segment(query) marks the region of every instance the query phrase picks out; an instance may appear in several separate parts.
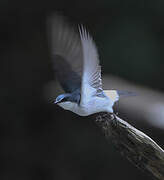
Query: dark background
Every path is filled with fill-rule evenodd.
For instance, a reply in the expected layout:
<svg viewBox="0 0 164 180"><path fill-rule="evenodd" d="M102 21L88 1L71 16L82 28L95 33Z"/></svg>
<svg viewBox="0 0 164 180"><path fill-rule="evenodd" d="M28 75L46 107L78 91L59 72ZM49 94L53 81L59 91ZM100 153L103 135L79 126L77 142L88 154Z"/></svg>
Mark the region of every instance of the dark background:
<svg viewBox="0 0 164 180"><path fill-rule="evenodd" d="M85 24L93 36L99 49L100 56L103 69L103 74L110 73L142 85L163 91L164 87L163 79L164 73L163 69L164 47L164 2L160 0L127 0L123 1L119 0L83 1L72 0L68 1L64 0L56 1L49 0L45 1L15 1L0 0L0 45L1 49L0 58L0 81L1 85L0 92L0 107L1 111L0 130L1 160L2 166L0 174L0 179L5 180L14 180L47 179L66 180L117 179L148 179L149 177L142 173L121 156L111 144L107 143L99 128L94 124L93 117L80 117L70 112L65 111L49 102L44 99L44 90L47 84L54 79L54 77L47 40L46 27L46 18L53 12L59 11L66 16L74 23L81 23ZM163 131L140 124L137 128L141 129L163 146L164 138Z"/></svg>

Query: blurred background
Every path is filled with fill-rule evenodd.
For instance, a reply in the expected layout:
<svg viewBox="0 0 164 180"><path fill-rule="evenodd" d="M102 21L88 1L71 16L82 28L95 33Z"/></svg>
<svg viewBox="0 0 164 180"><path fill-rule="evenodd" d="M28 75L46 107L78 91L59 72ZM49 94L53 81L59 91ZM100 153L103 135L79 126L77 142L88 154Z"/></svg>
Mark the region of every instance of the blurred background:
<svg viewBox="0 0 164 180"><path fill-rule="evenodd" d="M108 143L99 129L94 122L94 117L80 117L70 112L65 111L51 103L55 97L55 90L56 86L48 44L46 29L46 21L48 16L52 13L57 11L68 17L73 24L83 23L89 30L97 44L100 56L104 78L104 86L111 88L120 87L120 89L132 89L140 93L138 96L121 102L116 104L115 108L119 115L130 123L150 136L159 144L164 148L164 135L163 130L164 126L164 94L163 72L164 65L163 61L164 57L164 2L160 0L108 0L80 1L74 0L66 1L62 0L58 1L52 0L42 1L28 0L20 1L0 0L0 45L1 49L0 58L0 77L1 81L0 96L1 97L0 104L1 113L0 128L1 138L0 142L1 150L0 154L2 166L0 173L0 179L5 180L29 180L33 179L54 180L78 180L133 179L133 180L149 178L120 155L113 145ZM156 126L156 121L163 120L162 123Z"/></svg>

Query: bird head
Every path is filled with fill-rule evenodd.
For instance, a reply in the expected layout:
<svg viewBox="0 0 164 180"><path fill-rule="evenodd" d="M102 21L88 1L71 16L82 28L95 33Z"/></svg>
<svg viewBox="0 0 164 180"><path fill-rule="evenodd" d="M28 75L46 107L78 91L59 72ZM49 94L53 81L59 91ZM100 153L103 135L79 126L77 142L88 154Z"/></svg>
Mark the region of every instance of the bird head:
<svg viewBox="0 0 164 180"><path fill-rule="evenodd" d="M67 110L73 111L73 107L75 103L73 102L71 102L71 96L72 98L71 94L67 93L69 94L62 94L57 97L54 103L58 105L64 109Z"/></svg>
<svg viewBox="0 0 164 180"><path fill-rule="evenodd" d="M57 97L54 103L57 104L69 101L70 94L62 94L58 96Z"/></svg>

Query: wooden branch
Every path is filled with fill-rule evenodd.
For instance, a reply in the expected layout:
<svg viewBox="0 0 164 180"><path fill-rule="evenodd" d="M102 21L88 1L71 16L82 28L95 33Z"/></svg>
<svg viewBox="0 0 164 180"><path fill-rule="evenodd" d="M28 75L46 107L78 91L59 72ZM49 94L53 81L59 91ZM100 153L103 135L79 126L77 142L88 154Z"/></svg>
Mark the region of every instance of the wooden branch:
<svg viewBox="0 0 164 180"><path fill-rule="evenodd" d="M96 120L96 124L100 127L101 127L104 134L105 134L106 138L111 140L123 156L124 156L136 166L142 170L146 172L157 179L164 180L164 150L159 146L149 137L126 122L118 117L114 114L104 113L102 113L97 116Z"/></svg>

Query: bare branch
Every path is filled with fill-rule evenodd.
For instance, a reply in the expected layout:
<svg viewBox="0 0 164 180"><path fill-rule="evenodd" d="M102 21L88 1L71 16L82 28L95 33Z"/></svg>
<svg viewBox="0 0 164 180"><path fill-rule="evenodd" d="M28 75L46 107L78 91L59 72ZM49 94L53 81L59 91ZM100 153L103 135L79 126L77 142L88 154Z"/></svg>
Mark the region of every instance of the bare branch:
<svg viewBox="0 0 164 180"><path fill-rule="evenodd" d="M149 137L126 122L115 115L114 114L104 113L99 114L96 119L96 124L100 127L101 127L107 139L109 139L110 138L121 154L124 156L136 166L145 172L146 172L150 175L158 179L163 180L164 178L164 150L159 146Z"/></svg>

